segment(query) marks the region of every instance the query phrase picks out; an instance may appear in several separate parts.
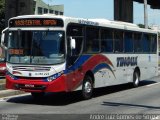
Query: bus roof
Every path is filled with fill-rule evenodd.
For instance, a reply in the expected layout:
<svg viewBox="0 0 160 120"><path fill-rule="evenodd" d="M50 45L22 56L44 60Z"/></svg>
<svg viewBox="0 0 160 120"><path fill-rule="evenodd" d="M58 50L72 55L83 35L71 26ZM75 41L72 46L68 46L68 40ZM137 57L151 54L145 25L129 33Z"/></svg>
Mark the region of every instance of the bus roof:
<svg viewBox="0 0 160 120"><path fill-rule="evenodd" d="M60 15L48 14L45 14L41 15L26 15L14 17L9 20L14 19L19 19L34 18L59 18L66 22L65 24L68 23L76 23L88 25L98 26L105 27L120 29L125 30L130 30L142 32L156 33L159 31L148 29L140 28L138 25L130 23L119 21L113 21L106 19L88 19L80 18L68 17Z"/></svg>

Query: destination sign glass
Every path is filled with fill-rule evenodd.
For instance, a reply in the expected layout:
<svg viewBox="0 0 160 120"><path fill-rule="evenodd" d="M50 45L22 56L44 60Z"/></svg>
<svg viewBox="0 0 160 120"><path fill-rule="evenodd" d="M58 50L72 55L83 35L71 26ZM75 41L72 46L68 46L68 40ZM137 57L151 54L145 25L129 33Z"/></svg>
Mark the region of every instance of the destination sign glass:
<svg viewBox="0 0 160 120"><path fill-rule="evenodd" d="M24 50L22 49L9 49L9 54L16 55L23 55L24 54Z"/></svg>
<svg viewBox="0 0 160 120"><path fill-rule="evenodd" d="M41 18L37 18L39 19L16 19L10 20L9 25L9 27L44 27L42 26L49 27L53 27L51 26L58 27L63 27L64 25L63 20L61 19L51 19L45 18L47 19Z"/></svg>

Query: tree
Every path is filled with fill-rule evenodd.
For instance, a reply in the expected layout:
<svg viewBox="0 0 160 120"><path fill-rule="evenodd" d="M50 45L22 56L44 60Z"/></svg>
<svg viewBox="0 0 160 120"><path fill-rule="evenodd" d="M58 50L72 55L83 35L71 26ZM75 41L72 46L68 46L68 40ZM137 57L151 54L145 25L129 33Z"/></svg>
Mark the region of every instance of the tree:
<svg viewBox="0 0 160 120"><path fill-rule="evenodd" d="M5 27L5 0L0 0L0 33Z"/></svg>
<svg viewBox="0 0 160 120"><path fill-rule="evenodd" d="M145 25L143 24L139 24L137 25L141 28L145 28ZM148 29L151 29L149 26Z"/></svg>
<svg viewBox="0 0 160 120"><path fill-rule="evenodd" d="M139 24L137 25L141 28L145 28L145 25L141 24Z"/></svg>

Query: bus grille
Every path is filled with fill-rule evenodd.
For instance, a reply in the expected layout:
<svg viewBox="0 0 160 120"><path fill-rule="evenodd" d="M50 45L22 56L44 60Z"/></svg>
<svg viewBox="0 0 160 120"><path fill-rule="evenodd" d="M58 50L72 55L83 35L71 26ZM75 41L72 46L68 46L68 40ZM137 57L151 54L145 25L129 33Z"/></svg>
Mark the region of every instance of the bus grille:
<svg viewBox="0 0 160 120"><path fill-rule="evenodd" d="M13 70L18 71L31 71L42 72L45 71L43 72L47 71L50 71L51 67L39 66L13 66Z"/></svg>

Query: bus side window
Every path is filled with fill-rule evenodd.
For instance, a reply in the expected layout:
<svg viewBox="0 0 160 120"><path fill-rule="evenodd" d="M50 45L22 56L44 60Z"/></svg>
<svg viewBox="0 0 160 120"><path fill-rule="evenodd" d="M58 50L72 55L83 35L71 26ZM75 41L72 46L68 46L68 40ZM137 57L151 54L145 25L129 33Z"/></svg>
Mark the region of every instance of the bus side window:
<svg viewBox="0 0 160 120"><path fill-rule="evenodd" d="M125 52L129 53L127 52L133 52L133 48L134 44L133 41L133 36L132 32L125 32L124 40L124 44Z"/></svg>
<svg viewBox="0 0 160 120"><path fill-rule="evenodd" d="M75 49L71 49L71 45L69 40L68 42L68 52L69 50L72 54L72 56L77 56L82 52L83 40L84 39L83 32L83 27L78 25L73 25L75 24L71 25L70 25L67 30L67 35L69 39L70 37L75 40Z"/></svg>
<svg viewBox="0 0 160 120"><path fill-rule="evenodd" d="M123 52L123 42L124 44L123 39L123 32L119 30L115 30L114 33L114 51L117 52Z"/></svg>
<svg viewBox="0 0 160 120"><path fill-rule="evenodd" d="M70 47L72 56L77 56L81 53L82 47L82 41L83 41L81 37L72 37L73 40L74 38L75 42L75 48L72 48L71 42L71 38L70 40Z"/></svg>
<svg viewBox="0 0 160 120"><path fill-rule="evenodd" d="M151 40L151 53L156 53L157 49L157 35L152 34L150 38Z"/></svg>
<svg viewBox="0 0 160 120"><path fill-rule="evenodd" d="M68 58L67 65L70 66L74 64L74 63L81 54L82 54L84 41L84 27L80 25L76 24L70 24L67 29L67 60ZM75 44L75 48L74 49L72 45L71 47L71 38L74 39Z"/></svg>
<svg viewBox="0 0 160 120"><path fill-rule="evenodd" d="M142 52L143 47L142 44L142 33L134 33L134 52Z"/></svg>
<svg viewBox="0 0 160 120"><path fill-rule="evenodd" d="M89 53L95 53L100 52L100 43L99 35L99 31L98 27L97 29L93 27L88 27L86 30L86 52Z"/></svg>
<svg viewBox="0 0 160 120"><path fill-rule="evenodd" d="M105 29L107 30L102 30L101 33L101 51L104 52L113 52L113 30L111 29Z"/></svg>
<svg viewBox="0 0 160 120"><path fill-rule="evenodd" d="M150 37L152 37L148 34L144 33L143 36L143 52L148 53L150 52L151 41Z"/></svg>

